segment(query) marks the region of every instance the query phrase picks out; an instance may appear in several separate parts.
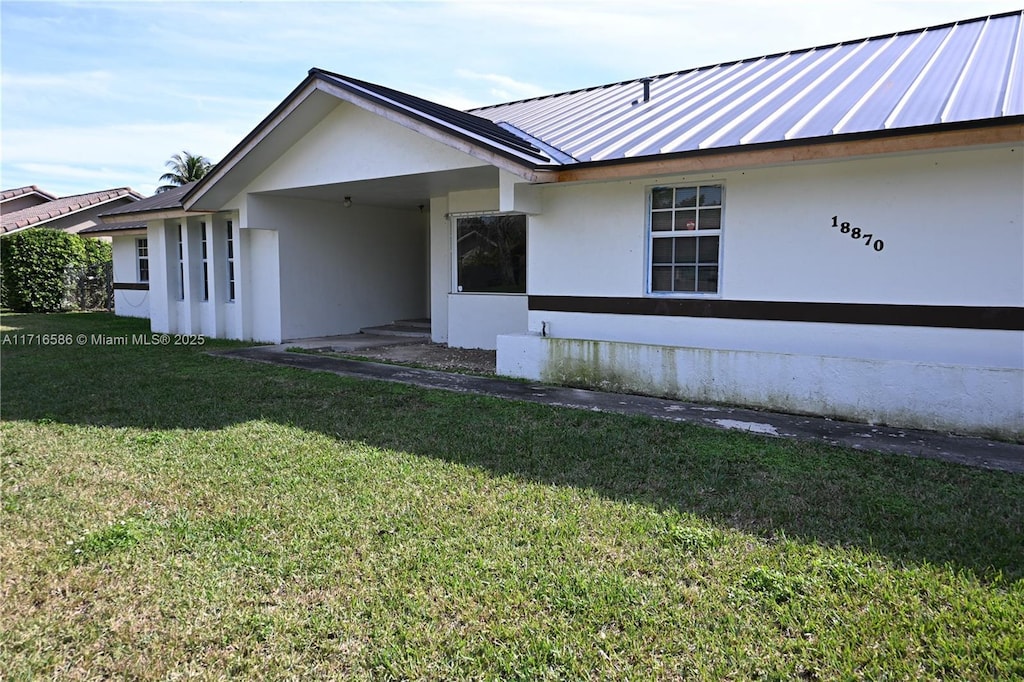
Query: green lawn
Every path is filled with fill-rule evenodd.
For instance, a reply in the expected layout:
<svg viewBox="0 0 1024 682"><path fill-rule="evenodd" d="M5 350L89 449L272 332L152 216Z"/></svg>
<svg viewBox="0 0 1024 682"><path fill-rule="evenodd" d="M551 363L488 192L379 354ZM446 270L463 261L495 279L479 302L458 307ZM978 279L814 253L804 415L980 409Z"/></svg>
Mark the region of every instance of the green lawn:
<svg viewBox="0 0 1024 682"><path fill-rule="evenodd" d="M0 526L0 678L119 678L572 679L1011 679L1024 677L1024 477L916 459L871 454L644 419L569 410L354 380L207 356L210 347L33 345L2 344L2 514ZM3 317L4 333L145 334L147 324L100 314Z"/></svg>

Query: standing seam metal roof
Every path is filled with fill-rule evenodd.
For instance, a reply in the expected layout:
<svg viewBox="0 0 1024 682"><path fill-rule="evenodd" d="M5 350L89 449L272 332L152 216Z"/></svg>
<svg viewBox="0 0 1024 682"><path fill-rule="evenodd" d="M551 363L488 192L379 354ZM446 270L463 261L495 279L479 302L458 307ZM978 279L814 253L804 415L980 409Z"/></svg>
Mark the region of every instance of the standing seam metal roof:
<svg viewBox="0 0 1024 682"><path fill-rule="evenodd" d="M475 109L470 112L523 132L577 162L609 161L748 145L827 138L836 135L882 133L925 126L1024 117L1024 10L932 27L656 76L650 79L650 100L642 103L643 79Z"/></svg>

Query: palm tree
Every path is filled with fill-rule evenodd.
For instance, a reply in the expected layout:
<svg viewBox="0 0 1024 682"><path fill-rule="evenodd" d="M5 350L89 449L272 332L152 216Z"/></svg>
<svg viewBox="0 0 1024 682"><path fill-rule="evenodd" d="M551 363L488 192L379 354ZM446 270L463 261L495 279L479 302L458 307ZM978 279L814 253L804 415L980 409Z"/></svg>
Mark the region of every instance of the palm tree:
<svg viewBox="0 0 1024 682"><path fill-rule="evenodd" d="M161 176L160 181L169 183L156 188L157 193L164 192L200 179L212 168L212 164L206 157L199 155L194 155L186 150L179 154L175 154L165 164L171 171Z"/></svg>

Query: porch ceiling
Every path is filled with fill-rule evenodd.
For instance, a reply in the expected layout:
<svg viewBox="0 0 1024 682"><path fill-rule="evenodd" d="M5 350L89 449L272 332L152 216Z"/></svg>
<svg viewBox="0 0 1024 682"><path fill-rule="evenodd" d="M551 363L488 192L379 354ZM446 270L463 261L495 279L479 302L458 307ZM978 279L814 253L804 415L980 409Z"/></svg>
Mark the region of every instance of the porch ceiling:
<svg viewBox="0 0 1024 682"><path fill-rule="evenodd" d="M341 202L347 195L355 205L400 208L416 208L422 205L428 205L431 197L445 196L447 192L498 188L498 169L490 165L439 172L418 174L275 190L258 193L267 196L280 196L337 202Z"/></svg>

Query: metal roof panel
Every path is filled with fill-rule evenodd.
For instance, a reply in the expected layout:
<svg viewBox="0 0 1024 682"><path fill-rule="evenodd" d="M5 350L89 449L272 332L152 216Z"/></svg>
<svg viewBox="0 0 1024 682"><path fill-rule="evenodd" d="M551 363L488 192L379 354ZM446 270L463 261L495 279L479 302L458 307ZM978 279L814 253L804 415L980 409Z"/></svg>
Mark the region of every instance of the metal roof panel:
<svg viewBox="0 0 1024 682"><path fill-rule="evenodd" d="M1017 35L1015 44L1008 68L1008 85L1001 111L1003 115L1008 116L1024 112L1024 12L1017 20Z"/></svg>
<svg viewBox="0 0 1024 682"><path fill-rule="evenodd" d="M949 28L945 39L905 94L896 110L885 122L886 128L902 128L941 123L941 115L954 89L973 50L984 23L979 21L966 24L959 24Z"/></svg>
<svg viewBox="0 0 1024 682"><path fill-rule="evenodd" d="M1024 10L943 25L705 67L477 109L475 115L509 125L579 161L609 161L755 144L828 138L834 135L882 133L935 125L1024 116ZM650 83L650 101L639 103L645 79Z"/></svg>
<svg viewBox="0 0 1024 682"><path fill-rule="evenodd" d="M865 96L865 92L874 86L904 53L907 46L916 40L917 36L898 35L885 38L879 38L869 44L871 51L852 73L814 106L805 115L790 131L791 137L804 136L813 137L834 134L839 123Z"/></svg>
<svg viewBox="0 0 1024 682"><path fill-rule="evenodd" d="M942 116L942 120L970 120L983 118L991 112L1000 110L1009 84L1009 68L1021 22L1018 17L1016 21L988 21L976 44L975 49ZM998 84L1003 86L1000 90Z"/></svg>
<svg viewBox="0 0 1024 682"><path fill-rule="evenodd" d="M898 106L909 88L946 38L946 34L940 31L925 31L916 35L916 39L878 80L862 93L855 93L856 101L851 103L851 108L835 127L834 132L838 134L884 129L884 122Z"/></svg>

